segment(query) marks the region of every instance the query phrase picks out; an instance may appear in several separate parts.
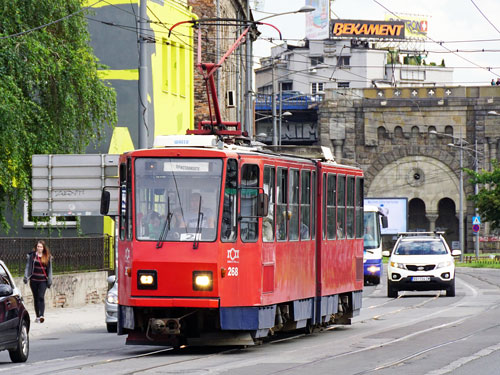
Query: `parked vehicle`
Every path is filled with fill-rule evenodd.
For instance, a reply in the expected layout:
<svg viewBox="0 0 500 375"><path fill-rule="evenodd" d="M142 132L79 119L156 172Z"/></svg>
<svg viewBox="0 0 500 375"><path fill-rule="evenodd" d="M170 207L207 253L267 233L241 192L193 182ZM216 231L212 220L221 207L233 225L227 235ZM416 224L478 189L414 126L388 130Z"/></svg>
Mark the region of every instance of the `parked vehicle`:
<svg viewBox="0 0 500 375"><path fill-rule="evenodd" d="M0 350L8 350L10 358L14 362L23 362L27 361L29 354L29 340L30 318L29 314L25 307L21 293L17 288L11 275L5 264L0 259Z"/></svg>
<svg viewBox="0 0 500 375"><path fill-rule="evenodd" d="M450 297L455 296L455 268L454 257L461 254L461 250L456 250L450 251L442 232L408 232L400 234L391 254L387 251L382 252L384 256L390 256L388 267L387 295L391 298L396 298L399 291L407 290L412 291L446 290L446 295Z"/></svg>
<svg viewBox="0 0 500 375"><path fill-rule="evenodd" d="M105 303L105 319L107 331L111 333L117 333L118 311L118 283L115 276L108 276L108 283L113 286L108 291Z"/></svg>

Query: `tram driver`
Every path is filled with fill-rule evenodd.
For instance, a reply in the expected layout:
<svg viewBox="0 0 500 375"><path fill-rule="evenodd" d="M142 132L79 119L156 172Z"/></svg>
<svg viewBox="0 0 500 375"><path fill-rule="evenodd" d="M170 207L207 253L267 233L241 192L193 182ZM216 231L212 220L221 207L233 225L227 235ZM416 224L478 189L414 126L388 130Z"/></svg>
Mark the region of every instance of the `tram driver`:
<svg viewBox="0 0 500 375"><path fill-rule="evenodd" d="M189 203L184 210L178 209L174 211L174 227L181 228L185 228L195 230L198 225L198 217L200 220L200 227L213 229L215 226L215 219L212 210L204 206L201 194L196 192L190 195ZM201 210L200 207L200 200L201 202Z"/></svg>

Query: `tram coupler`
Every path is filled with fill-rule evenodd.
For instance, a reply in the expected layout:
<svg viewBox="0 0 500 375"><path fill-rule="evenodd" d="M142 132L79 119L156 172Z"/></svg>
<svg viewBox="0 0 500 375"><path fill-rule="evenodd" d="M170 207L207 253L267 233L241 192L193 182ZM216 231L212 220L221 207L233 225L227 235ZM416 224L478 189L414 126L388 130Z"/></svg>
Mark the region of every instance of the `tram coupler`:
<svg viewBox="0 0 500 375"><path fill-rule="evenodd" d="M176 335L180 334L180 327L181 329L180 319L176 318L166 318L162 319L156 318L151 318L149 322L149 326L151 327L151 332L156 335Z"/></svg>

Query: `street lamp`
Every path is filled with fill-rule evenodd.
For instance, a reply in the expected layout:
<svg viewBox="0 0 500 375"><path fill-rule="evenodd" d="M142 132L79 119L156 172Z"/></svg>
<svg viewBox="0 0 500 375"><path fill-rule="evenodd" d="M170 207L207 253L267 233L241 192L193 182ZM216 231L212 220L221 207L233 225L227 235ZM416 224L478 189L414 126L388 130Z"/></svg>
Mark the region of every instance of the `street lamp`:
<svg viewBox="0 0 500 375"><path fill-rule="evenodd" d="M448 146L461 149L460 150L461 153L463 149L464 150L469 151L475 153L473 154L474 162L474 169L477 175L478 172L479 160L478 154L485 156L484 154L478 151L477 146L477 140L476 140L473 148L462 146L458 146L454 144L448 144ZM475 250L475 256L477 260L479 256L479 234L480 233L476 232ZM479 184L475 183L474 188L474 194L477 195L478 193L478 185ZM475 216L479 216L478 212L478 208L476 205L474 211L475 212Z"/></svg>
<svg viewBox="0 0 500 375"><path fill-rule="evenodd" d="M460 146L453 145L454 147L458 147L460 151L460 166L459 189L459 237L461 252L460 258L460 262L464 261L463 260L463 255L465 251L464 234L464 223L463 200L463 144L469 143L462 139L462 131L460 131L460 137L458 138ZM432 129L429 133L433 134L438 135L446 136L451 138L456 139L454 136L444 133L440 133ZM450 146L450 144L447 145Z"/></svg>

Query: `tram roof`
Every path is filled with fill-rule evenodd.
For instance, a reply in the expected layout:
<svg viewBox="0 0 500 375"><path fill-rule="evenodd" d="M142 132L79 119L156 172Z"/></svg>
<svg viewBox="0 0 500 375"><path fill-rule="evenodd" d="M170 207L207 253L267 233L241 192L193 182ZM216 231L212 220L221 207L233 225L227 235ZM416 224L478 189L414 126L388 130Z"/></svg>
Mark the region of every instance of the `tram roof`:
<svg viewBox="0 0 500 375"><path fill-rule="evenodd" d="M330 149L325 147L317 146L271 146L258 142L251 142L237 138L224 140L216 135L169 135L165 136L156 136L152 149L136 150L144 153L163 149L212 150L224 153L234 153L269 157L300 161L312 161L317 160L323 163L345 168L359 169L359 167L337 163L334 159Z"/></svg>

